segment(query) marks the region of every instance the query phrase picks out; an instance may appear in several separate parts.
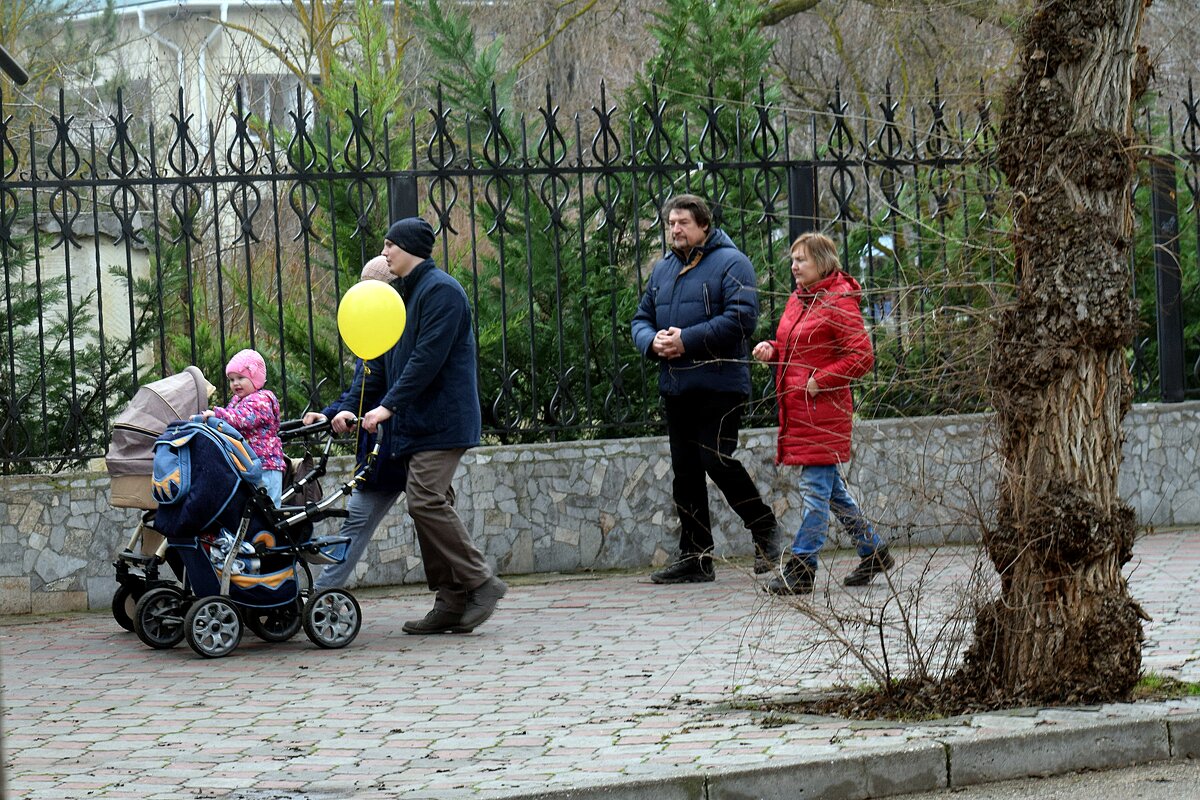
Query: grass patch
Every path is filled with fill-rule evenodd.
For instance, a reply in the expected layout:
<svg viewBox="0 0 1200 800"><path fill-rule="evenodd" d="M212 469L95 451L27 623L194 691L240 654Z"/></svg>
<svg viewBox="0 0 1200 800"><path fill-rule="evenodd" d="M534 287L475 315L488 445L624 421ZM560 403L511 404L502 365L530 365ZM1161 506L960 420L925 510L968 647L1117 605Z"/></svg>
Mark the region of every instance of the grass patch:
<svg viewBox="0 0 1200 800"><path fill-rule="evenodd" d="M1157 700L1176 699L1195 696L1200 696L1200 683L1183 681L1175 678L1154 673L1148 673L1143 675L1132 691L1132 700Z"/></svg>

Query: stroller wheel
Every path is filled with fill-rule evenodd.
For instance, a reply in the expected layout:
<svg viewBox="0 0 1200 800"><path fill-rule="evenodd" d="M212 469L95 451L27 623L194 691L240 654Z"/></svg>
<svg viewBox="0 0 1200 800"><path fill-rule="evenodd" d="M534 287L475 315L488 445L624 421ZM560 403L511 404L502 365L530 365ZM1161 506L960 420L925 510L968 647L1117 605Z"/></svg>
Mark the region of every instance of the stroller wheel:
<svg viewBox="0 0 1200 800"><path fill-rule="evenodd" d="M296 602L274 608L262 609L248 609L245 618L246 626L260 639L267 642L281 642L289 640L300 630L302 622L301 617L302 610L298 599Z"/></svg>
<svg viewBox="0 0 1200 800"><path fill-rule="evenodd" d="M303 621L306 634L312 642L322 648L335 649L344 647L352 642L357 635L361 626L361 613L359 605L353 595L342 589L331 588L319 592L306 603L303 614Z"/></svg>
<svg viewBox="0 0 1200 800"><path fill-rule="evenodd" d="M173 587L158 587L147 592L137 601L133 618L134 631L142 642L155 649L169 649L178 644L184 637L185 594L180 589Z"/></svg>
<svg viewBox="0 0 1200 800"><path fill-rule="evenodd" d="M243 628L241 617L236 605L224 596L210 596L195 601L187 612L184 628L189 646L198 654L208 658L217 658L225 656L236 648L242 638Z"/></svg>
<svg viewBox="0 0 1200 800"><path fill-rule="evenodd" d="M126 631L134 632L134 615L136 611L137 598L129 587L122 585L117 588L113 596L111 606L113 618Z"/></svg>

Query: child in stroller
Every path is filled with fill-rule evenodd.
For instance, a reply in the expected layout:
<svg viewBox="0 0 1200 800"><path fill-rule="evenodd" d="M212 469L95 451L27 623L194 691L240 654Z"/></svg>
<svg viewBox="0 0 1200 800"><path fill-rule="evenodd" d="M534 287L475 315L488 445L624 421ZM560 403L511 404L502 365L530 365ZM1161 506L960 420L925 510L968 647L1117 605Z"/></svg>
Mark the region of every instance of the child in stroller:
<svg viewBox="0 0 1200 800"><path fill-rule="evenodd" d="M114 476L114 505L152 506L116 563L119 587L113 601L114 617L152 648L170 648L186 638L193 650L206 657L222 657L238 646L244 625L265 641L286 641L303 626L309 638L321 648L344 647L354 639L362 622L354 596L343 590L324 591L308 597L311 580L306 562L337 563L348 540L343 537L312 538L313 522L347 513L334 505L365 478L369 465L329 498L290 505L310 490L325 469L333 436L327 424L300 426L298 422L286 423L285 439L325 435L325 446L319 465L285 491L283 507L277 508L258 484L259 463L235 429L218 419L199 416L169 424L154 446L160 462L174 460L173 468L160 467L153 491L130 492L128 456L140 448L129 443L139 433L143 451L155 426L144 419L129 421L127 412L115 427L109 463ZM207 382L194 367L184 373L142 388L158 398L170 394L175 403L160 403L171 411L151 410L150 415L205 408ZM178 580L163 579L158 568L166 562ZM149 402L133 401L145 416ZM188 392L200 394L179 402ZM149 487L152 476L142 476Z"/></svg>

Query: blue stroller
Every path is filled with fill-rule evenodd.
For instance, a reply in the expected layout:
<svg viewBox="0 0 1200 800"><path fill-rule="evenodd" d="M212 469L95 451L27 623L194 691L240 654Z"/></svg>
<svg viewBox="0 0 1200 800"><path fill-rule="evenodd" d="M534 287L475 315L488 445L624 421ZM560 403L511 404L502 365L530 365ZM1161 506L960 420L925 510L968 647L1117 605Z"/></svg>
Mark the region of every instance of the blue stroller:
<svg viewBox="0 0 1200 800"><path fill-rule="evenodd" d="M353 594L341 588L311 593L307 563L341 563L349 538L336 536L313 538L313 522L347 513L334 505L364 479L374 459L339 490L317 502L289 505L276 508L261 485L261 464L236 429L219 419L196 417L171 423L155 442L151 493L157 506L152 523L154 530L166 538L162 558L180 578L179 582L158 581L141 591L132 612L133 629L146 645L160 649L173 647L185 638L195 652L207 658L223 657L237 648L246 626L262 640L274 642L289 640L302 626L312 643L323 648L342 648L354 641L361 627L361 610ZM328 422L280 433L290 438L322 433L331 438Z"/></svg>

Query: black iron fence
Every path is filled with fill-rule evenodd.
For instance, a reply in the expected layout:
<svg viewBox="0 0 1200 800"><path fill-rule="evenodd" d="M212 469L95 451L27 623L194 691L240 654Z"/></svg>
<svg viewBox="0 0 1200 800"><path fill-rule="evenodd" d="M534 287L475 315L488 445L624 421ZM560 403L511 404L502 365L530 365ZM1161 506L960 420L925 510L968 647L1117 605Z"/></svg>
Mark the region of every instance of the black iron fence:
<svg viewBox="0 0 1200 800"><path fill-rule="evenodd" d="M0 315L0 470L56 469L104 454L111 418L140 384L196 363L219 385L215 403L224 402L223 366L231 352L252 345L267 356L269 383L291 416L333 400L348 380L352 358L336 336L336 304L367 259L377 253L389 219L419 212L439 229L434 258L465 285L474 307L486 436L499 442L638 435L660 429L655 372L630 346L628 324L649 268L665 247L659 210L669 196L687 190L712 201L718 222L759 269L762 335L769 334L792 287L787 257L790 239L807 228L827 229L841 242L844 266L862 282L878 363L860 391L860 412L875 416L976 411L987 406L980 372L986 361L988 311L1008 296L1007 192L992 160L995 126L988 103L951 114L938 96L906 108L885 95L868 116L853 112L837 91L824 110L788 111L768 104L765 93L745 104L695 97L681 110L657 98L620 111L603 89L591 114L561 119L550 94L536 116L522 119L494 105L475 115L448 108L439 97L427 114L396 124L358 106L337 117L308 113L299 93L290 131L261 127L240 101L227 124L198 131L179 96L168 127L132 120L119 96L105 124L77 125L62 102L46 130L14 128L0 89L0 250L5 298ZM1191 87L1185 102L1148 111L1141 121L1147 153L1134 197L1139 223L1130 269L1147 324L1130 355L1139 400L1200 397L1200 305L1196 260L1200 218L1200 124ZM758 367L750 424L773 423L769 371Z"/></svg>

